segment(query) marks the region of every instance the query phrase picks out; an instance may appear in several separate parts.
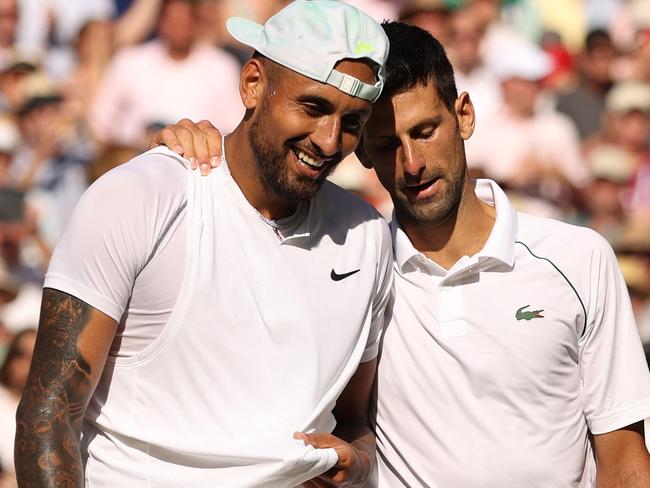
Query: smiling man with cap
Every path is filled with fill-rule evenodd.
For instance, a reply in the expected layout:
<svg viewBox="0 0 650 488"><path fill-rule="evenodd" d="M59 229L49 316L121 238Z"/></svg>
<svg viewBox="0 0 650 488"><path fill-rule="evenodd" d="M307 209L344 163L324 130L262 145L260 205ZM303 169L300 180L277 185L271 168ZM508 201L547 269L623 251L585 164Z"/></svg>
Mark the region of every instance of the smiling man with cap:
<svg viewBox="0 0 650 488"><path fill-rule="evenodd" d="M225 138L223 163L205 179L187 169L192 164L163 147L148 152L102 176L84 195L55 251L46 279L38 338L27 388L18 412L16 460L18 481L26 486L279 487L362 486L371 471L374 457L374 436L368 427L367 410L375 368L379 337L392 288L390 231L374 209L324 179L344 157L354 150L371 111L371 102L381 94L388 41L380 25L352 6L329 0L296 0L262 26L242 19L231 19L227 26L233 36L257 50L242 70L239 89L247 114L233 133Z"/></svg>

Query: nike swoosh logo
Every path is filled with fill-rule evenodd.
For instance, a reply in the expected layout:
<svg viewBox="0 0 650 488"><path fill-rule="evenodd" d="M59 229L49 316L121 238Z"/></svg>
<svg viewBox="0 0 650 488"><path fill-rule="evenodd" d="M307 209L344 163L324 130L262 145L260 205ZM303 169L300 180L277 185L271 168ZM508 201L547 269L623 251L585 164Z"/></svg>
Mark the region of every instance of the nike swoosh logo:
<svg viewBox="0 0 650 488"><path fill-rule="evenodd" d="M360 269L341 274L336 273L333 268L330 276L333 281L340 281L360 271Z"/></svg>

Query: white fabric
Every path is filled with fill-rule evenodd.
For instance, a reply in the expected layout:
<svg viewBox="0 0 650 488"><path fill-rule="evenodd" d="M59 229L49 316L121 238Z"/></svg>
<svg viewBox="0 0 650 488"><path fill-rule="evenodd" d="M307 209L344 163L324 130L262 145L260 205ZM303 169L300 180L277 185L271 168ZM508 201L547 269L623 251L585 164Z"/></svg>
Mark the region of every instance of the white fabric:
<svg viewBox="0 0 650 488"><path fill-rule="evenodd" d="M153 326L158 336L142 348L142 341L125 357L115 345L87 412L83 443L87 453L86 486L292 487L327 470L337 461L335 451L308 448L292 439L293 431L330 432L336 424L330 410L360 362L374 358L392 282L390 233L386 224L370 206L327 182L300 218L279 227L282 237L249 205L224 164L206 178L179 165L181 158L160 147L110 172L91 187L80 203L50 265L44 286L69 292L118 320L123 315L122 345L128 342L132 316L148 314L140 305L153 303ZM174 286L177 294L165 323L161 313ZM333 268L338 273L361 270L339 282L329 278ZM180 215L185 200L184 229L169 216ZM169 180L182 189L165 196ZM121 197L108 202L104 196L118 191ZM102 211L99 221L96 211L110 204L112 211Z"/></svg>
<svg viewBox="0 0 650 488"><path fill-rule="evenodd" d="M379 487L477 488L494 487L561 488L595 486L595 465L587 433L602 434L650 417L650 377L634 322L629 298L613 252L604 239L592 230L515 212L496 183L479 179L476 194L496 207L496 223L483 249L475 255L462 257L448 272L415 250L405 233L393 222L396 261L395 300L392 317L384 335L377 379L377 419ZM529 312L539 310L542 317L518 320L515 313L522 307Z"/></svg>

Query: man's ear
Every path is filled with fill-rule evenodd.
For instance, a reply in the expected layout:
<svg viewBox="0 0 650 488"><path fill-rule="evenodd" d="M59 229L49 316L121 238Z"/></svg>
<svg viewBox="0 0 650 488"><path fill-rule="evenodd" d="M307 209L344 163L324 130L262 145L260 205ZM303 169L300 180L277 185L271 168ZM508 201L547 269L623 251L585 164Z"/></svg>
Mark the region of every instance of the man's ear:
<svg viewBox="0 0 650 488"><path fill-rule="evenodd" d="M366 134L365 129L362 134L358 145L355 150L355 154L363 166L368 169L372 169L373 167L371 160L367 153L366 148Z"/></svg>
<svg viewBox="0 0 650 488"><path fill-rule="evenodd" d="M256 108L260 102L265 91L265 87L267 83L267 78L263 62L257 58L250 58L245 64L242 69L241 73L239 89L241 98L244 105L247 110Z"/></svg>
<svg viewBox="0 0 650 488"><path fill-rule="evenodd" d="M473 133L475 126L475 112L473 104L469 95L467 92L462 92L456 100L454 105L459 129L462 139L467 140Z"/></svg>

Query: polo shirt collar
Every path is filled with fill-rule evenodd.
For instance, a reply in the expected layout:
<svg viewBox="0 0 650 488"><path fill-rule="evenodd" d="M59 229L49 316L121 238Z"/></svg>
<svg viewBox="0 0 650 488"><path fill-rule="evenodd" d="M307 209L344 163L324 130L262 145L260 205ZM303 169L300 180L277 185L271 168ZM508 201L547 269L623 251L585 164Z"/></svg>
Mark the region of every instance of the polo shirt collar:
<svg viewBox="0 0 650 488"><path fill-rule="evenodd" d="M516 233L517 235L517 213L510 203L508 198L501 188L492 180L484 179L479 179L474 182L476 195L483 201L495 207L496 217L492 230L483 248L477 255L479 262L493 258L511 267L514 263ZM400 272L404 272L407 262L417 266L417 262L432 262L414 247L409 238L400 226L393 210L392 220L390 224L393 241L393 247L395 260Z"/></svg>

